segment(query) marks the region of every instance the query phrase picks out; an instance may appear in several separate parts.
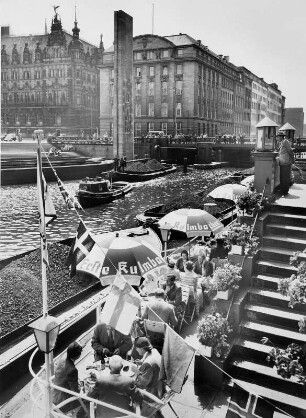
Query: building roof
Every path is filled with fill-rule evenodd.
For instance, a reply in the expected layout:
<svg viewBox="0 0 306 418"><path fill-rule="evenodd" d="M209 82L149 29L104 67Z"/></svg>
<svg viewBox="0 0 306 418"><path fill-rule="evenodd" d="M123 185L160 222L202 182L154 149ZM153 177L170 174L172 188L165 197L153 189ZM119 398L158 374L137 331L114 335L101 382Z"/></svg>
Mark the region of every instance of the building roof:
<svg viewBox="0 0 306 418"><path fill-rule="evenodd" d="M285 123L280 129L279 127L279 131L292 130L296 131L294 130L296 130L291 124L287 122L288 123Z"/></svg>
<svg viewBox="0 0 306 418"><path fill-rule="evenodd" d="M181 46L195 44L197 43L197 41L189 35L180 33L180 34L177 35L165 36L165 38L172 42L175 46Z"/></svg>
<svg viewBox="0 0 306 418"><path fill-rule="evenodd" d="M256 126L256 128L263 127L278 127L279 125L277 124L272 120L268 117L266 117L262 119Z"/></svg>

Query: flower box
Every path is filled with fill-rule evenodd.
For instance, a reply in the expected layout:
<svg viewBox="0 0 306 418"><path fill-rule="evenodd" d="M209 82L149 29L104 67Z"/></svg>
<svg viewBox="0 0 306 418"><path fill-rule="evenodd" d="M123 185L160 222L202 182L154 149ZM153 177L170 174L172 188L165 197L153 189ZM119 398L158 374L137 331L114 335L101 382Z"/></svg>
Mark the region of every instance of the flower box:
<svg viewBox="0 0 306 418"><path fill-rule="evenodd" d="M230 297L232 293L232 289L228 289L224 291L217 291L217 293L216 298L219 299L225 300L229 300Z"/></svg>
<svg viewBox="0 0 306 418"><path fill-rule="evenodd" d="M213 350L212 346L209 346L201 344L200 345L197 351L198 353L199 354L206 357L212 357L212 350Z"/></svg>
<svg viewBox="0 0 306 418"><path fill-rule="evenodd" d="M231 251L233 254L242 255L243 255L244 251L242 250L244 250L242 245L232 245L231 247Z"/></svg>

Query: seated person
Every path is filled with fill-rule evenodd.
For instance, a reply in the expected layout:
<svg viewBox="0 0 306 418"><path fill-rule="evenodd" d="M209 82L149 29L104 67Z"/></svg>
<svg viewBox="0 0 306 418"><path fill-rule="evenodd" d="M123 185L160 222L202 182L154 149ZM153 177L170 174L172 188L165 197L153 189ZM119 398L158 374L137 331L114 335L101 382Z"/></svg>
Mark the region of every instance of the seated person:
<svg viewBox="0 0 306 418"><path fill-rule="evenodd" d="M125 359L127 353L132 347L132 341L130 335L124 335L110 326L103 323L96 325L92 339L91 345L95 352L95 361L101 360L101 364L105 362L104 358L114 355L119 355Z"/></svg>
<svg viewBox="0 0 306 418"><path fill-rule="evenodd" d="M136 386L142 389L146 390L152 394L158 397L162 397L163 393L163 383L159 379L159 375L161 364L161 356L159 352L152 346L149 339L145 337L139 337L136 341L136 349L141 357L140 364L139 373L136 379Z"/></svg>
<svg viewBox="0 0 306 418"><path fill-rule="evenodd" d="M193 265L193 270L197 275L202 276L204 275L204 266L205 256L202 254L198 254L196 263L195 261Z"/></svg>
<svg viewBox="0 0 306 418"><path fill-rule="evenodd" d="M168 265L166 273L166 278L168 274L175 275L177 281L181 280L180 279L180 276L179 271L176 267L175 262L173 259L168 259L167 262Z"/></svg>
<svg viewBox="0 0 306 418"><path fill-rule="evenodd" d="M210 256L208 255L204 261L203 266L203 277L212 277L214 269L213 263L210 260Z"/></svg>
<svg viewBox="0 0 306 418"><path fill-rule="evenodd" d="M78 393L80 392L80 389L78 377L78 371L75 366L75 362L81 355L83 349L81 345L75 341L68 346L67 351L67 356L60 359L59 363L56 364L55 371L54 380L54 384ZM52 402L56 405L71 397L72 395L66 393L56 389L53 389L52 394ZM62 407L61 411L65 413L80 406L80 401L75 400ZM78 412L77 417L85 417L86 415L84 410L80 409Z"/></svg>
<svg viewBox="0 0 306 418"><path fill-rule="evenodd" d="M177 260L176 264L176 268L181 272L183 272L185 271L184 267L189 258L188 253L186 250L182 250L181 253L181 257Z"/></svg>
<svg viewBox="0 0 306 418"><path fill-rule="evenodd" d="M155 291L155 296L153 300L149 302L146 306L143 314L141 319L147 319L153 321L160 322L164 322L174 328L177 324L177 318L175 314L174 307L170 304L165 301L165 293L163 289L157 288ZM163 334L151 331L148 331L148 334L153 345L156 346L161 350L163 345L164 338Z"/></svg>
<svg viewBox="0 0 306 418"><path fill-rule="evenodd" d="M132 400L140 404L142 399L142 396L136 387L134 379L131 377L125 376L120 373L123 366L122 358L118 355L115 355L111 357L109 362L110 374L100 375L97 380L94 387L88 391L88 396L121 408L130 411L132 410L130 406ZM95 418L107 418L124 416L129 414L121 413L105 406L97 405Z"/></svg>
<svg viewBox="0 0 306 418"><path fill-rule="evenodd" d="M168 274L166 280L166 284L162 286L165 291L166 295L166 302L170 304L174 307L174 311L177 318L180 316L184 308L182 301L182 292L181 288L177 282L176 281L176 276L171 274Z"/></svg>
<svg viewBox="0 0 306 418"><path fill-rule="evenodd" d="M224 239L222 238L217 238L216 242L217 244L215 248L212 248L210 255L210 259L218 258L223 259L227 258L228 256L229 249L224 246Z"/></svg>
<svg viewBox="0 0 306 418"><path fill-rule="evenodd" d="M181 284L187 286L191 289L190 290L189 302L194 302L195 304L195 310L196 316L199 316L200 306L201 301L199 298L198 291L198 279L199 275L194 272L193 269L193 265L192 261L187 261L185 267L185 272L181 273L180 272L181 280ZM200 292L202 295L202 290Z"/></svg>

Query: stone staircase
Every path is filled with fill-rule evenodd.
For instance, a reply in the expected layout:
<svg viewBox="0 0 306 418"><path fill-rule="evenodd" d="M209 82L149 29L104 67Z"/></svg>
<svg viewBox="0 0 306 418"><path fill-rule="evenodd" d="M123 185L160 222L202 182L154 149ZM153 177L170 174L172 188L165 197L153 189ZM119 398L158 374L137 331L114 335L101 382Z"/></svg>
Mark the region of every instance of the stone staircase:
<svg viewBox="0 0 306 418"><path fill-rule="evenodd" d="M274 204L266 220L264 231L263 242L252 279L252 285L248 290L242 304L242 319L239 325L239 336L236 340L232 350L227 372L231 375L243 386L266 398L270 402L297 418L306 417L306 390L296 377L285 379L278 375L276 371L268 365L266 358L272 347L261 343L262 337L268 337L274 345L283 348L293 342L302 345L306 344L306 334L299 333L298 323L306 313L306 305L297 306L293 309L288 307L289 298L283 296L277 291L278 283L283 279L290 276L298 270L288 262L295 251L306 249L306 208L283 206Z"/></svg>

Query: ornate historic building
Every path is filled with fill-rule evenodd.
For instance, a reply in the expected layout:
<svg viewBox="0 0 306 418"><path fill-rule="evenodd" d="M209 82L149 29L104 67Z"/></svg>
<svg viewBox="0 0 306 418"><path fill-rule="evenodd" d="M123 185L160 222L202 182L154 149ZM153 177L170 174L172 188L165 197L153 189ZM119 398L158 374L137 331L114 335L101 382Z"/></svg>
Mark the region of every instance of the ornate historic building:
<svg viewBox="0 0 306 418"><path fill-rule="evenodd" d="M25 135L31 135L35 129L44 129L45 133L63 133L78 134L82 131L86 134L93 133L98 129L99 111L99 72L97 66L101 60L103 49L102 37L99 48L80 39L79 34L80 30L75 19L72 35L63 30L59 15L55 12L50 32L43 35L11 36L6 27L2 32L1 67L1 107L2 131L11 132L19 130Z"/></svg>

